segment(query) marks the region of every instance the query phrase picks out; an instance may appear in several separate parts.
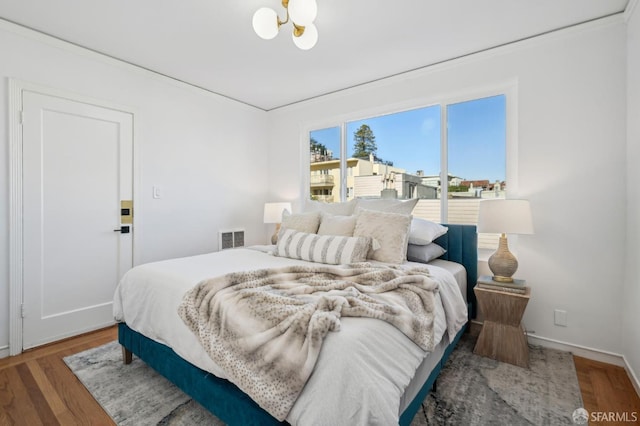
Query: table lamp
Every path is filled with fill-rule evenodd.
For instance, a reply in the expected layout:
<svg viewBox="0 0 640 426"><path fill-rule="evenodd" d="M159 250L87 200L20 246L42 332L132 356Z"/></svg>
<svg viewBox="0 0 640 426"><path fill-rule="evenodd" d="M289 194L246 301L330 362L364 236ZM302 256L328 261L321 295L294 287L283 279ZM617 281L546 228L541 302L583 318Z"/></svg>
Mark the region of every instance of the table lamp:
<svg viewBox="0 0 640 426"><path fill-rule="evenodd" d="M495 253L489 258L488 265L493 275L492 280L499 282L513 282L513 275L517 269L518 263L514 255L509 251L506 234L534 234L530 205L528 200L499 199L480 200L477 233L500 233L499 246Z"/></svg>
<svg viewBox="0 0 640 426"><path fill-rule="evenodd" d="M276 245L277 241L278 233L280 229L282 218L283 213L286 209L290 214L291 210L291 203L287 202L276 202L274 203L265 203L264 210L264 223L267 224L275 223L276 225L275 231L271 238L271 243Z"/></svg>

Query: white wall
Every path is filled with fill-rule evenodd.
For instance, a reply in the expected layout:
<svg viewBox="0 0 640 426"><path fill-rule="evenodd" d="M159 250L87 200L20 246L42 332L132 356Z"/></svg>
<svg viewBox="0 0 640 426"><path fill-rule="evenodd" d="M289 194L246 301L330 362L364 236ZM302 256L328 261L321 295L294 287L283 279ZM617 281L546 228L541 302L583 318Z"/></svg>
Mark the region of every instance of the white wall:
<svg viewBox="0 0 640 426"><path fill-rule="evenodd" d="M8 100L8 78L14 78L134 108L136 113L139 183L139 197L136 201L135 212L137 222L136 251L139 263L217 250L219 228L245 227L247 244L264 243L266 230L261 218L267 183L266 113L260 110L152 74L0 21L0 79L0 124L2 144L0 150L0 356L8 344L9 299L9 185ZM164 191L164 199L152 199L152 185L160 185Z"/></svg>
<svg viewBox="0 0 640 426"><path fill-rule="evenodd" d="M640 313L639 305L640 299L640 246L640 167L640 95L640 7L635 0L635 6L627 23L628 28L627 47L627 178L628 185L627 190L628 205L627 212L627 233L626 256L627 263L624 294L623 343L623 351L628 364L636 376L636 383L640 383Z"/></svg>
<svg viewBox="0 0 640 426"><path fill-rule="evenodd" d="M531 199L536 235L520 237L517 251L520 263L519 276L526 279L534 291L524 319L527 328L548 339L620 354L623 348L621 339L626 203L625 180L626 131L625 127L626 31L623 19L618 16L407 74L269 112L270 140L269 180L272 199L295 199L304 191L301 175L308 173L302 159L308 156L299 131L310 123L329 125L335 117L359 117L384 106L426 103L439 97L517 81L517 140L511 141L517 148L517 175L507 175L508 183L518 182L517 196ZM568 327L553 326L553 309L567 310Z"/></svg>

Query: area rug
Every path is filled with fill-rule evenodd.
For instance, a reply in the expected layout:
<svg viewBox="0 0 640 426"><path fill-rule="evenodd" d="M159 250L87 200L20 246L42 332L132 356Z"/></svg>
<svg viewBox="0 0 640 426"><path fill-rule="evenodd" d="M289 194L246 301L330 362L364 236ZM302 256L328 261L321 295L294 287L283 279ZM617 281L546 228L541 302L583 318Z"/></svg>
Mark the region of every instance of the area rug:
<svg viewBox="0 0 640 426"><path fill-rule="evenodd" d="M475 337L465 334L438 377L436 390L428 395L412 422L412 426L445 425L573 425L572 413L583 405L571 353L538 347L530 347L530 369L525 369L472 354ZM118 425L224 425L222 422L137 358L130 365L123 365L120 344L112 343L67 357L64 361L99 403Z"/></svg>

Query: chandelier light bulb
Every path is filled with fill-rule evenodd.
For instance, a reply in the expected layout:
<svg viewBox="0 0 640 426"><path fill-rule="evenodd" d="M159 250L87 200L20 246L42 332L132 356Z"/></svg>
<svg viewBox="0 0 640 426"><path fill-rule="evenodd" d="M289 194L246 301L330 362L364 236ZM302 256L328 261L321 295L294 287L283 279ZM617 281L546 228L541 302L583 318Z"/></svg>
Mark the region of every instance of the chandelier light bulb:
<svg viewBox="0 0 640 426"><path fill-rule="evenodd" d="M316 0L289 0L288 6L289 16L294 23L300 26L307 26L312 24L317 15L317 4Z"/></svg>
<svg viewBox="0 0 640 426"><path fill-rule="evenodd" d="M259 37L266 40L273 39L278 33L278 16L275 10L265 7L264 7L259 9L254 13L252 22L254 30Z"/></svg>
<svg viewBox="0 0 640 426"><path fill-rule="evenodd" d="M312 24L305 26L304 33L298 37L292 34L292 38L295 45L299 48L303 50L308 50L314 47L318 40L318 32L316 27Z"/></svg>

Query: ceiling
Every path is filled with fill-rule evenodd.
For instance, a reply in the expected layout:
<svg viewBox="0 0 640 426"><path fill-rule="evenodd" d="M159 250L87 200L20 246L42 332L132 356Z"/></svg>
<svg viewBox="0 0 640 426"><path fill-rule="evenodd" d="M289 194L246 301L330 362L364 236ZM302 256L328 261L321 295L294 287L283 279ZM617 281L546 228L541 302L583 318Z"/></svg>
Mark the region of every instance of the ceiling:
<svg viewBox="0 0 640 426"><path fill-rule="evenodd" d="M275 8L284 19L279 0L1 0L0 17L7 20L256 107L268 110L401 73L580 23L623 12L629 0L409 0L395 1L363 0L318 0L318 16L315 22L319 32L319 41L312 50L300 51L291 41L291 24L284 25L276 38L269 41L261 40L252 29L252 15L260 6Z"/></svg>

